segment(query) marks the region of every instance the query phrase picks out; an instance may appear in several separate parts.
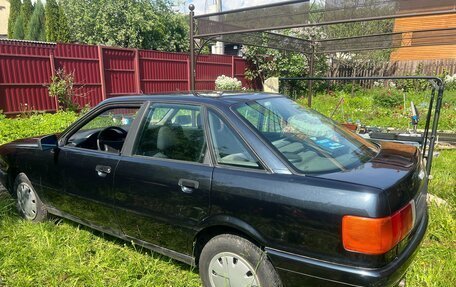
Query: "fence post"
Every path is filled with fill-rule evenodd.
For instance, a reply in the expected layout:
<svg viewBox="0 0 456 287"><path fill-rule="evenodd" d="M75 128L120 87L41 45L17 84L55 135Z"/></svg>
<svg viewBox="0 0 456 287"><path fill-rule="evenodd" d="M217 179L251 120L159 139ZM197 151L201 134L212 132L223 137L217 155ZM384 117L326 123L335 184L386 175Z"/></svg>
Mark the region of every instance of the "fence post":
<svg viewBox="0 0 456 287"><path fill-rule="evenodd" d="M135 72L136 88L136 92L137 94L141 94L141 83L140 66L140 61L139 50L137 49L135 49Z"/></svg>
<svg viewBox="0 0 456 287"><path fill-rule="evenodd" d="M188 91L190 92L192 90L191 87L191 62L190 58L187 58L187 83Z"/></svg>
<svg viewBox="0 0 456 287"><path fill-rule="evenodd" d="M52 81L52 79L55 75L55 61L53 51L51 51L50 56L50 61L51 77L50 84ZM56 110L55 109L56 113L59 109L59 103L58 98L56 95L54 98Z"/></svg>
<svg viewBox="0 0 456 287"><path fill-rule="evenodd" d="M233 56L231 56L231 77L234 78L235 76L235 57Z"/></svg>
<svg viewBox="0 0 456 287"><path fill-rule="evenodd" d="M106 89L104 67L104 66L103 47L100 45L98 45L98 49L99 65L100 78L102 94L102 100L105 100L106 98Z"/></svg>

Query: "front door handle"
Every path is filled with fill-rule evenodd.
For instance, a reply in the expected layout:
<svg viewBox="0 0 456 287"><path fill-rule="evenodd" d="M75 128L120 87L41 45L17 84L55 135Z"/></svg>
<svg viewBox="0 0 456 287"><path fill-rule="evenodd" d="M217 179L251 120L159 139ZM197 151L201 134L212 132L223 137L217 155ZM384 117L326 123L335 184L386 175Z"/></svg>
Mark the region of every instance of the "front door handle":
<svg viewBox="0 0 456 287"><path fill-rule="evenodd" d="M107 174L111 173L111 168L110 166L98 165L97 165L95 169L97 172L98 176L103 177L103 178L107 176Z"/></svg>
<svg viewBox="0 0 456 287"><path fill-rule="evenodd" d="M186 179L179 179L178 185L181 187L182 192L189 194L193 193L194 190L198 189L199 185L199 182L197 181Z"/></svg>

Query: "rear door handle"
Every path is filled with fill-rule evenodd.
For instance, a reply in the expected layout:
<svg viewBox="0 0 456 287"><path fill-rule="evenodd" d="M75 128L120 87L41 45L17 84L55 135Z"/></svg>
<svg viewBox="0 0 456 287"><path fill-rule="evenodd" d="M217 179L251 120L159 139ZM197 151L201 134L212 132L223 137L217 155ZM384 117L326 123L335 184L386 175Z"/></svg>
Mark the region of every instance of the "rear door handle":
<svg viewBox="0 0 456 287"><path fill-rule="evenodd" d="M197 181L186 179L179 179L178 185L181 187L182 192L189 194L193 193L194 190L198 189L199 185L199 182Z"/></svg>
<svg viewBox="0 0 456 287"><path fill-rule="evenodd" d="M111 173L111 168L110 166L98 165L97 165L95 169L97 172L98 176L102 177L106 177L107 174Z"/></svg>

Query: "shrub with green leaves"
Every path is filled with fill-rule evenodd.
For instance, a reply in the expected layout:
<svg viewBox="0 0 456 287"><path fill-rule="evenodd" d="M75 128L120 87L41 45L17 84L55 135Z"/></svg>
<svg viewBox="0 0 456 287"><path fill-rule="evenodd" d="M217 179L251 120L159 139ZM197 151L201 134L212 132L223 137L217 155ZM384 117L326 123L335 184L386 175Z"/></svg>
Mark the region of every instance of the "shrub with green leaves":
<svg viewBox="0 0 456 287"><path fill-rule="evenodd" d="M223 91L230 91L241 90L242 86L242 82L235 78L230 77L223 75L222 75L218 77L217 78L215 82L216 90Z"/></svg>
<svg viewBox="0 0 456 287"><path fill-rule="evenodd" d="M78 115L73 112L67 112L61 111L54 114L47 113L45 114L33 113L30 117L12 118L6 118L0 114L0 145L6 143L19 139L28 137L37 136L61 132L77 119Z"/></svg>
<svg viewBox="0 0 456 287"><path fill-rule="evenodd" d="M63 110L73 111L74 112L78 111L80 107L75 101L76 95L74 88L74 75L71 73L66 73L63 69L59 69L51 79L51 82L48 88L50 97L57 97L59 104L59 108Z"/></svg>
<svg viewBox="0 0 456 287"><path fill-rule="evenodd" d="M401 91L393 87L390 87L386 88L375 88L371 90L373 97L374 105L379 107L392 108L400 106L403 102L403 95Z"/></svg>

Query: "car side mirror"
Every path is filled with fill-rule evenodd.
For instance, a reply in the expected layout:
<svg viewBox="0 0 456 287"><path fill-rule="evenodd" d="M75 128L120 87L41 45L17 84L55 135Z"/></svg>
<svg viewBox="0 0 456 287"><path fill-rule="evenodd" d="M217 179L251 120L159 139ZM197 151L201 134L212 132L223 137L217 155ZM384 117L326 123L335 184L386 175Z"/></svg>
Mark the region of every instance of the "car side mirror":
<svg viewBox="0 0 456 287"><path fill-rule="evenodd" d="M56 135L48 135L50 136L46 136L39 139L39 146L40 150L45 151L55 149L58 147L58 140Z"/></svg>

